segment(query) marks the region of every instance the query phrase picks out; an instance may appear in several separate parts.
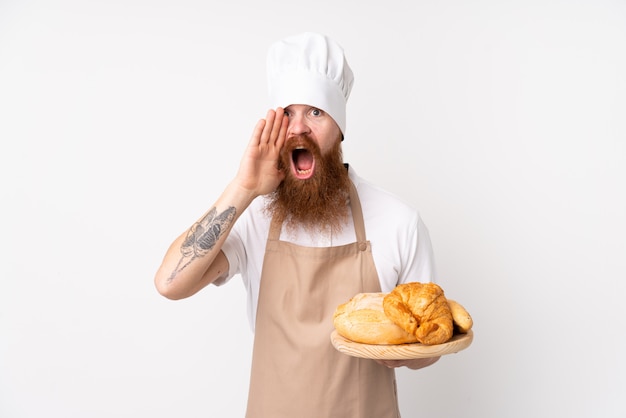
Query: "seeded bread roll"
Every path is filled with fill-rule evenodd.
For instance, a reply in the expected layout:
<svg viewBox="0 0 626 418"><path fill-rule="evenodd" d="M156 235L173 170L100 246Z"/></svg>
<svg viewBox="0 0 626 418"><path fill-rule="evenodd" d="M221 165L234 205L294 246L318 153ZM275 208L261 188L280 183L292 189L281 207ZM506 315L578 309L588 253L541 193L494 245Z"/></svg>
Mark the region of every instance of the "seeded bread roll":
<svg viewBox="0 0 626 418"><path fill-rule="evenodd" d="M417 342L415 335L411 335L398 326L385 315L383 307L383 300L386 294L382 293L359 293L347 302L338 306L334 314L334 325L339 335L352 341L366 344L391 345Z"/></svg>

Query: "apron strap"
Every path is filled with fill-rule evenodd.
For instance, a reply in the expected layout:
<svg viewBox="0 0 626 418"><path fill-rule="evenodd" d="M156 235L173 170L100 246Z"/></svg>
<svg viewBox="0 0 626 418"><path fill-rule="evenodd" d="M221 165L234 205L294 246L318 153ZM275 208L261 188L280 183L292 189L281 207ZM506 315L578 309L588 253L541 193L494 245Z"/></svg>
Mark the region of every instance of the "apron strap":
<svg viewBox="0 0 626 418"><path fill-rule="evenodd" d="M361 204L358 195L356 188L353 182L351 182L350 193L350 204L352 212L353 220L358 247L360 251L365 251L367 248L367 244L364 221Z"/></svg>
<svg viewBox="0 0 626 418"><path fill-rule="evenodd" d="M280 222L273 216L271 221L269 234L268 235L268 240L276 241L279 239L282 227L282 222Z"/></svg>

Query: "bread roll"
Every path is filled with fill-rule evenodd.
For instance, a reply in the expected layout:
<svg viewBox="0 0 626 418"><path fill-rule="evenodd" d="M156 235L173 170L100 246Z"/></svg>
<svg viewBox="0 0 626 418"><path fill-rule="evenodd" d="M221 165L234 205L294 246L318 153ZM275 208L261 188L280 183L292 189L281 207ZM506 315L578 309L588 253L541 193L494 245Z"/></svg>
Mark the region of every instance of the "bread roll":
<svg viewBox="0 0 626 418"><path fill-rule="evenodd" d="M384 312L383 305L383 300L386 294L382 293L359 293L347 302L338 306L334 314L334 326L338 333L345 338L358 343L386 345L409 343L417 342L417 338L413 335L406 332L387 317Z"/></svg>
<svg viewBox="0 0 626 418"><path fill-rule="evenodd" d="M472 318L466 309L462 305L455 301L451 299L447 299L451 312L456 330L457 330L461 333L466 333L472 328L473 324Z"/></svg>

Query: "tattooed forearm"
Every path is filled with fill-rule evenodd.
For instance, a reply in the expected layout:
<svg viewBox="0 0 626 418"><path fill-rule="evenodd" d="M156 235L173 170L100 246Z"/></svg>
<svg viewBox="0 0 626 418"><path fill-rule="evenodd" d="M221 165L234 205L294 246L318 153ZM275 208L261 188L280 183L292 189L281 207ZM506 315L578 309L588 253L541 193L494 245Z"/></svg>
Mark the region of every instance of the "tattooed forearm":
<svg viewBox="0 0 626 418"><path fill-rule="evenodd" d="M236 209L232 206L227 208L224 212L217 214L217 209L214 207L201 219L190 228L186 237L181 246L181 252L182 256L173 272L167 280L172 281L176 275L191 263L195 258L204 256L208 252L214 247L219 239L229 227L236 214Z"/></svg>
<svg viewBox="0 0 626 418"><path fill-rule="evenodd" d="M235 215L235 207L230 207L220 214L216 214L217 210L213 208L198 222L191 227L186 238L181 247L181 252L184 257L200 257L213 248L223 232L227 229Z"/></svg>

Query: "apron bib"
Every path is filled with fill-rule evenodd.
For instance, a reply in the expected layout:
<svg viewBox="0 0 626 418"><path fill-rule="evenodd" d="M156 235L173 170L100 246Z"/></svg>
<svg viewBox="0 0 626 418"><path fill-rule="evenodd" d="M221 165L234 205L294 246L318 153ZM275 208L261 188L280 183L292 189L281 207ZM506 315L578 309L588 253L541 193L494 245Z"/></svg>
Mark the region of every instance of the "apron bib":
<svg viewBox="0 0 626 418"><path fill-rule="evenodd" d="M366 239L362 210L356 190L353 184L349 193L357 242L335 247L304 247L279 240L282 225L272 220L264 259L257 312L249 394L246 418L399 418L394 371L371 360L351 357L336 351L329 340L333 328L333 314L337 306L359 293L381 291L369 243Z"/></svg>

